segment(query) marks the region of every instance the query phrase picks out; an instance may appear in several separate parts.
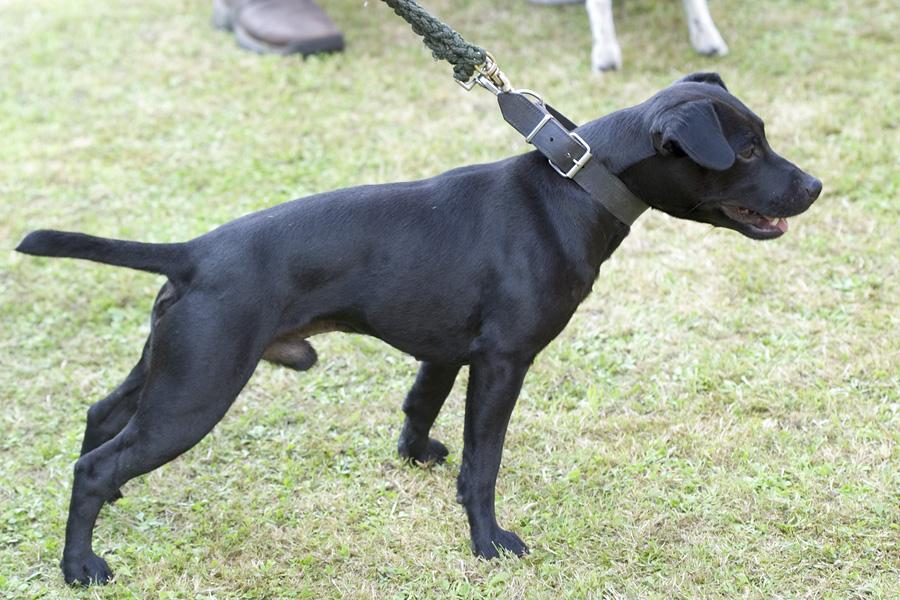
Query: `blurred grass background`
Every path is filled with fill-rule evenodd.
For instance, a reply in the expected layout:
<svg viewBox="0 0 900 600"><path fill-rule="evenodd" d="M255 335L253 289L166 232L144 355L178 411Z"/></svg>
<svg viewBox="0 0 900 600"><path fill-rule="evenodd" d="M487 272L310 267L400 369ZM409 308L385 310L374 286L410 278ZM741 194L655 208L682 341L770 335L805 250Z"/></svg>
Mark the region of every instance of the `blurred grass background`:
<svg viewBox="0 0 900 600"><path fill-rule="evenodd" d="M209 25L210 5L202 1L0 0L0 399L0 596L12 598L422 598L615 597L628 598L900 598L900 287L898 9L892 1L711 0L711 10L733 53L721 59L700 58L692 52L679 2L631 0L616 5L616 22L626 64L620 74L590 75L590 31L583 6L538 7L523 1L433 0L425 5L496 56L516 86L534 89L579 123L641 100L689 71L718 70L733 92L765 119L772 147L824 181L824 196L776 243L755 243L736 234L648 213L602 270L594 291L565 332L535 361L512 421L498 487L499 519L522 535L534 552L523 560L478 561L470 555L464 512L454 501L461 438L464 377L458 383L435 428L451 449L449 464L428 470L404 467L394 454L402 399L415 374L415 361L370 338L334 335L317 338L320 365L303 375L263 364L222 424L188 455L124 487L125 499L101 512L94 545L118 575L111 587L67 589L58 570L71 478L87 407L120 381L139 355L159 277L81 262L27 258L10 251L27 230L52 227L151 241L187 240L244 213L310 193L357 184L421 178L464 164L498 159L528 149L502 120L489 93L462 91L400 20L378 1L321 2L348 37L345 54L306 59L249 55Z"/></svg>

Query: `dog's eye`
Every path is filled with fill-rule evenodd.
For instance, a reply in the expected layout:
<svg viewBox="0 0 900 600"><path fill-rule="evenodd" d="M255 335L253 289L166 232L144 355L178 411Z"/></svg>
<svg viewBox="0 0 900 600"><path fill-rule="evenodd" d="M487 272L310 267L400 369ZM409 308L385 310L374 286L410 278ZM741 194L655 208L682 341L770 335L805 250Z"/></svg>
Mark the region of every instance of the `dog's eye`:
<svg viewBox="0 0 900 600"><path fill-rule="evenodd" d="M756 144L752 143L746 147L746 148L739 152L739 157L744 160L749 160L753 158L756 154Z"/></svg>

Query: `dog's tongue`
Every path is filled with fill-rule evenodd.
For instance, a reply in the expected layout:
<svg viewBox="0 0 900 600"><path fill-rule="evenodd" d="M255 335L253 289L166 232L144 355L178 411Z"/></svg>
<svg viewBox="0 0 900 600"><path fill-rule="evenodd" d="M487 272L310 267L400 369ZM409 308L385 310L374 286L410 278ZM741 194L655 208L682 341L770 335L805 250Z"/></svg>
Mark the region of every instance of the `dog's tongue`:
<svg viewBox="0 0 900 600"><path fill-rule="evenodd" d="M775 224L778 229L783 233L787 232L788 228L788 224L787 220L783 218L779 218L776 224Z"/></svg>

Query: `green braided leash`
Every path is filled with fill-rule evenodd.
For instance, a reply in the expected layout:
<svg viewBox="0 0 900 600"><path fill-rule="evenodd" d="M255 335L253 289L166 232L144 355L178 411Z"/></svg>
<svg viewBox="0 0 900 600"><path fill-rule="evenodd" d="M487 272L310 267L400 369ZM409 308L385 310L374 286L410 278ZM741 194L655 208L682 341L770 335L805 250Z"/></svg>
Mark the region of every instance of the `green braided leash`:
<svg viewBox="0 0 900 600"><path fill-rule="evenodd" d="M454 69L454 78L461 82L469 81L477 68L485 63L488 56L486 51L482 48L465 41L461 35L444 23L430 14L413 0L383 0L399 16L408 22L416 34L422 36L425 44L432 52L433 57L437 60L445 60L452 64Z"/></svg>
<svg viewBox="0 0 900 600"><path fill-rule="evenodd" d="M631 192L601 161L593 159L590 146L574 131L576 125L530 90L514 89L491 55L482 48L468 43L454 30L427 12L413 0L383 0L399 16L408 22L416 34L421 36L436 60L446 60L454 66L454 77L458 83L468 90L478 84L497 96L503 118L525 137L525 141L531 144L547 158L552 168L563 177L572 180L599 203L612 217L629 227L649 206Z"/></svg>

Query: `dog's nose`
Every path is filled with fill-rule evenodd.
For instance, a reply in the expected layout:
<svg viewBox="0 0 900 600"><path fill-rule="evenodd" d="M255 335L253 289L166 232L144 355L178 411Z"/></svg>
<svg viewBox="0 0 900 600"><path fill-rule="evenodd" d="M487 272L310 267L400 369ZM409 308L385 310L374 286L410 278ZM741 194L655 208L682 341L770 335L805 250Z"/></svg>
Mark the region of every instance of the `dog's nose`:
<svg viewBox="0 0 900 600"><path fill-rule="evenodd" d="M808 175L808 180L805 186L805 189L809 197L810 201L815 201L821 193L822 189L822 182L817 178Z"/></svg>

